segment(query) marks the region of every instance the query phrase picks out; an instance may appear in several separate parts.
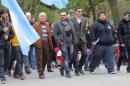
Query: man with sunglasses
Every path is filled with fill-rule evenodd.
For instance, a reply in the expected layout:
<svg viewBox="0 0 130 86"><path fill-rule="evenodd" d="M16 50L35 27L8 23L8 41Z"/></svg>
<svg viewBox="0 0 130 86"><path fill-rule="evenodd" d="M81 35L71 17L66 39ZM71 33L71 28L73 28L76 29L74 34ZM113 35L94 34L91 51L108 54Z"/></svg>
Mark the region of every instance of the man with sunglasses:
<svg viewBox="0 0 130 86"><path fill-rule="evenodd" d="M77 7L75 11L75 16L72 18L71 19L74 25L74 28L76 32L75 36L76 38L74 48L74 55L72 61L73 59L73 63L75 70L75 74L78 75L79 75L79 71L83 76L85 74L83 70L82 69L82 68L85 63L87 55L86 39L85 34L86 23L86 19L82 16L82 12L83 10L79 7ZM80 49L81 51L81 57L79 61L79 63L77 59L78 59L78 53Z"/></svg>
<svg viewBox="0 0 130 86"><path fill-rule="evenodd" d="M68 65L70 61L73 56L73 52L74 48L73 50L74 45L73 47L74 35L73 23L67 18L67 13L65 11L61 11L63 12L60 12L60 20L56 23L54 24L53 33L55 39L57 44L59 47L62 53L63 57L63 62L60 69L61 76L64 76L64 71L65 69L66 76L67 78L71 78L70 70L69 69L69 65Z"/></svg>

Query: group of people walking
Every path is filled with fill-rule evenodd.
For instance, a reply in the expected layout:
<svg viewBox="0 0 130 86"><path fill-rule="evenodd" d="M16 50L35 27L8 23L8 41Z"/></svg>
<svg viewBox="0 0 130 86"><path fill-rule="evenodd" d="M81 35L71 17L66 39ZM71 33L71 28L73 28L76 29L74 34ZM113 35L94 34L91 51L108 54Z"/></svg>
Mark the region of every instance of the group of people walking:
<svg viewBox="0 0 130 86"><path fill-rule="evenodd" d="M35 66L33 66L33 68L37 68L38 76L41 80L45 78L45 70L47 64L47 68L48 72L53 72L51 65L52 61L55 61L57 64L57 58L55 58L57 54L54 51L56 46L61 52L62 61L60 65L59 71L61 76L66 76L67 78L71 78L71 70L74 69L74 72L76 76L85 75L83 68L88 68L89 73L93 73L97 66L98 67L101 63L101 62L104 64L109 74L116 74L114 56L115 51L113 46L115 43L119 43L120 55L119 60L117 63L117 70L119 71L124 57L128 58L128 61L127 72L130 73L130 39L130 12L125 12L123 17L118 26L116 29L118 33L114 33L114 30L112 25L108 20L105 12L99 12L98 15L97 20L90 26L89 22L86 18L82 16L83 12L83 9L79 7L78 6L75 10L75 16L69 18L69 14L65 11L61 11L59 14L59 20L51 24L47 19L47 14L44 12L39 13L38 20L39 21L35 21L34 15L33 18L30 12L25 13L25 14L28 20L40 37L40 39L30 46L30 50L28 56L23 55L20 48L19 42L15 33L14 29L18 29L17 28L13 28L9 15L9 11L6 9L0 9L0 73L1 83L5 83L6 79L5 76L6 74L10 76L10 78L12 74L11 72L14 66L14 70L13 77L19 79L24 80L25 78L23 71L23 67L24 67L27 74L31 74L32 60L33 59ZM79 58L79 51L81 52L81 56ZM33 54L34 49L35 51L35 57ZM117 38L116 39L115 34L117 34ZM13 63L16 62L15 64Z"/></svg>

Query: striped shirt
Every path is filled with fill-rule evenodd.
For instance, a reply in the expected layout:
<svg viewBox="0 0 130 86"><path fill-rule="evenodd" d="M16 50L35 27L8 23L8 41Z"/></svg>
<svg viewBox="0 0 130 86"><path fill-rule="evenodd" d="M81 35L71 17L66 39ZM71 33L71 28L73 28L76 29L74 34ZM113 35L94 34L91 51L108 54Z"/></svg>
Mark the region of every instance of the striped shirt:
<svg viewBox="0 0 130 86"><path fill-rule="evenodd" d="M42 32L42 40L47 41L48 39L48 33L47 29L45 25L43 25L41 26Z"/></svg>

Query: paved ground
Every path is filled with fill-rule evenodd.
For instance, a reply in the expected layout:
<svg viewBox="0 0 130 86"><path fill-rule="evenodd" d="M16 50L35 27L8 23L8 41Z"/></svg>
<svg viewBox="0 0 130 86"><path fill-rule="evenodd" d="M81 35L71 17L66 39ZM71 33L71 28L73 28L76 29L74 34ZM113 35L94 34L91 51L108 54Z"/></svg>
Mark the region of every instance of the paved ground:
<svg viewBox="0 0 130 86"><path fill-rule="evenodd" d="M90 74L89 72L84 72L87 73L83 76L84 75L79 76L75 76L73 72L70 74L72 74L72 78L61 77L59 73L58 69L54 69L55 72L51 73L46 72L46 79L40 80L38 77L36 70L33 70L31 74L30 75L26 75L26 80L18 80L11 77L12 78L7 77L8 82L6 83L8 84L2 85L0 83L0 86L130 86L130 74L126 73L126 72L125 68L127 67L122 67L120 72L114 75L108 74L105 68L103 67L105 66L100 66L95 72L94 74Z"/></svg>

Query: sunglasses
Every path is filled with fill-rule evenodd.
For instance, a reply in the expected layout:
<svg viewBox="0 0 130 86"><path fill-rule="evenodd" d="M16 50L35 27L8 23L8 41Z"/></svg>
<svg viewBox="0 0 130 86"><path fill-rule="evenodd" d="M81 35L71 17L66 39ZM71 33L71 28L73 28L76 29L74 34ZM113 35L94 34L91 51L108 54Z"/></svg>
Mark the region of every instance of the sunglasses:
<svg viewBox="0 0 130 86"><path fill-rule="evenodd" d="M77 11L78 13L82 13L82 11Z"/></svg>
<svg viewBox="0 0 130 86"><path fill-rule="evenodd" d="M59 15L62 16L67 16L65 15Z"/></svg>

